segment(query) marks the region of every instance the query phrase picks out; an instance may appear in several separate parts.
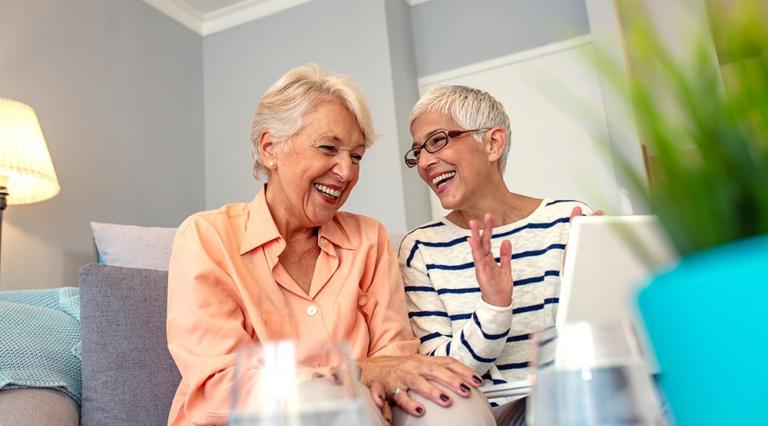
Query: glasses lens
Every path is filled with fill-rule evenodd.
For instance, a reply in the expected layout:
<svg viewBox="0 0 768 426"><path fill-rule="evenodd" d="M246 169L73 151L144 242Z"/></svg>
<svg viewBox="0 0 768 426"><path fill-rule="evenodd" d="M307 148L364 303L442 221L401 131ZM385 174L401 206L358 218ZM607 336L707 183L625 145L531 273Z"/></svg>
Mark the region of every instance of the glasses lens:
<svg viewBox="0 0 768 426"><path fill-rule="evenodd" d="M418 154L419 150L417 149L412 149L407 152L405 156L405 162L408 167L415 167L418 163Z"/></svg>
<svg viewBox="0 0 768 426"><path fill-rule="evenodd" d="M449 139L447 133L443 132L437 132L427 139L425 143L425 147L429 153L435 153L443 148L447 145Z"/></svg>

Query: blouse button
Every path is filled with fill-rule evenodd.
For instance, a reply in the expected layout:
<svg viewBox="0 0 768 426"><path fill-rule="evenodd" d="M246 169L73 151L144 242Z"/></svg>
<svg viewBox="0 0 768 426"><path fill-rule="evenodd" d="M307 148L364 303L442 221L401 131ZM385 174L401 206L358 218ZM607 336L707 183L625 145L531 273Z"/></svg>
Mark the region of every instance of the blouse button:
<svg viewBox="0 0 768 426"><path fill-rule="evenodd" d="M312 305L307 308L306 311L308 315L313 316L317 314L318 310L318 309L316 306Z"/></svg>
<svg viewBox="0 0 768 426"><path fill-rule="evenodd" d="M368 299L367 296L364 295L360 297L358 301L359 306L363 306L367 303Z"/></svg>

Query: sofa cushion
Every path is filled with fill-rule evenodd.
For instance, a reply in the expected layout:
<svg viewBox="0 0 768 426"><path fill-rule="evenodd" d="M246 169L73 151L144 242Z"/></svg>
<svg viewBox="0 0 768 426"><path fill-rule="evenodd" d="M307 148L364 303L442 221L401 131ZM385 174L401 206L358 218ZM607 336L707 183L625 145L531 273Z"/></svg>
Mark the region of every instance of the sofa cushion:
<svg viewBox="0 0 768 426"><path fill-rule="evenodd" d="M96 264L90 264L80 268L82 360L82 388L81 422L83 426L115 424L126 425L166 425L169 408L181 377L167 349L166 330L167 272L163 271L119 267Z"/></svg>

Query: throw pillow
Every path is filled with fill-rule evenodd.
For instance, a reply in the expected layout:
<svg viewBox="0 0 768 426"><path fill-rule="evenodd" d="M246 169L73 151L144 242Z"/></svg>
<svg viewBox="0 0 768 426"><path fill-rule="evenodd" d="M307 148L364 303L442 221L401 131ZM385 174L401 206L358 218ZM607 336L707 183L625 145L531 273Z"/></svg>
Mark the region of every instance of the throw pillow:
<svg viewBox="0 0 768 426"><path fill-rule="evenodd" d="M100 262L109 265L126 267L167 271L176 228L148 227L91 222L92 228Z"/></svg>

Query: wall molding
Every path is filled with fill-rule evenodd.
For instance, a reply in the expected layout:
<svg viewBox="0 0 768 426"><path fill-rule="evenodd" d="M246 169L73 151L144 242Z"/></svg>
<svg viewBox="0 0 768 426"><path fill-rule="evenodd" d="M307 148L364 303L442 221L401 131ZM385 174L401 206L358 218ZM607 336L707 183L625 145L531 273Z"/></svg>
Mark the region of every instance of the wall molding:
<svg viewBox="0 0 768 426"><path fill-rule="evenodd" d="M431 0L403 0L408 6L412 7L419 4L425 3Z"/></svg>
<svg viewBox="0 0 768 426"><path fill-rule="evenodd" d="M180 0L143 0L144 2L198 34L202 35L204 16L185 2Z"/></svg>
<svg viewBox="0 0 768 426"><path fill-rule="evenodd" d="M585 35L572 38L505 56L496 58L486 61L479 62L466 66L457 68L447 71L433 74L418 78L418 84L420 93L424 87L439 83L443 81L456 78L486 70L505 66L516 62L520 62L547 55L564 50L570 49L593 42L591 35Z"/></svg>
<svg viewBox="0 0 768 426"><path fill-rule="evenodd" d="M205 14L200 13L183 0L142 0L146 3L203 37L232 28L239 25L249 22L307 3L313 0L244 0L227 7Z"/></svg>

